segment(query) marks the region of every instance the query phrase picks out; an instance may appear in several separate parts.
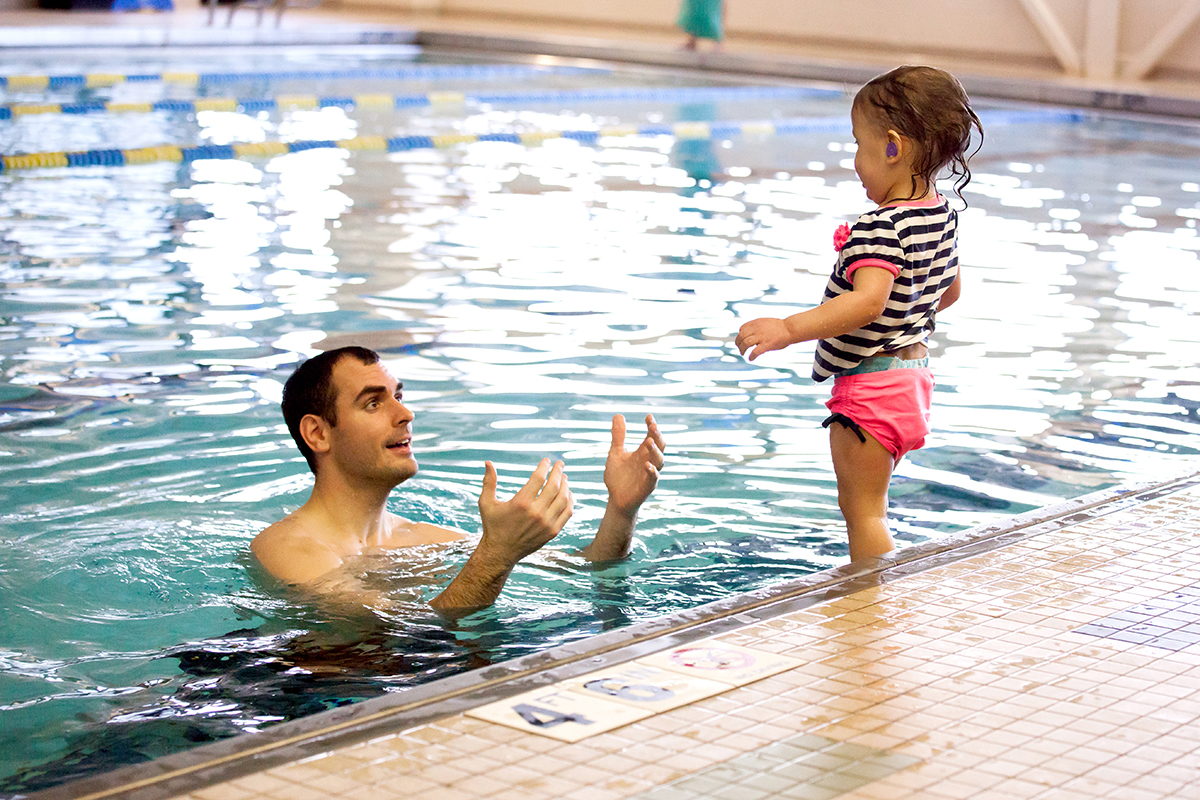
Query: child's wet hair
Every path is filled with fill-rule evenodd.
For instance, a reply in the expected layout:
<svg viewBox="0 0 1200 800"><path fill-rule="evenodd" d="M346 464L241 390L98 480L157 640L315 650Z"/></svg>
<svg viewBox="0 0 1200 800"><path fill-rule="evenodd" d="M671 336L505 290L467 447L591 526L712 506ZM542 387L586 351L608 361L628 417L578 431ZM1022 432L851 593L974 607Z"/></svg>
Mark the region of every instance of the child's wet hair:
<svg viewBox="0 0 1200 800"><path fill-rule="evenodd" d="M916 150L913 166L914 174L912 199L919 191L916 178L922 178L928 186L933 186L940 172L949 165L951 175L957 177L954 188L959 198L972 177L968 166L973 128L980 133L976 153L984 140L982 125L960 83L950 74L940 69L924 66L902 66L876 77L863 86L855 96L853 108L884 127L892 129L914 142Z"/></svg>

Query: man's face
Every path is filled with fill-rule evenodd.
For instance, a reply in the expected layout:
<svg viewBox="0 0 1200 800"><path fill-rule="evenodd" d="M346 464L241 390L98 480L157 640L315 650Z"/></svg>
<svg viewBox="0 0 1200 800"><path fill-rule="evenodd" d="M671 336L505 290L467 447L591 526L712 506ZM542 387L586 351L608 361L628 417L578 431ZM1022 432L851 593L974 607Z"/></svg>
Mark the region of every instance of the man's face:
<svg viewBox="0 0 1200 800"><path fill-rule="evenodd" d="M329 462L352 480L370 483L388 482L392 488L417 473L418 467L412 453L411 443L413 414L401 401L401 385L380 363L365 365L355 358L347 357L336 362L331 375L332 383L336 391L336 411L337 425L329 429Z"/></svg>

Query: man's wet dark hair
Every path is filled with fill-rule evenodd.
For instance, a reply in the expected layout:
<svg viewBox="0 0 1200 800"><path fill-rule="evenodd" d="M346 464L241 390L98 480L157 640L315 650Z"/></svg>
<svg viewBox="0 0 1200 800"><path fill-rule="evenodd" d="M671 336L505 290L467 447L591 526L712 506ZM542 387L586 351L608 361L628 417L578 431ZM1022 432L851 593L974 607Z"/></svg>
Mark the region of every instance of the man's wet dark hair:
<svg viewBox="0 0 1200 800"><path fill-rule="evenodd" d="M300 432L300 421L308 414L319 416L332 426L337 424L336 405L337 395L331 380L333 369L340 360L346 357L354 358L364 365L373 365L380 361L378 353L367 348L356 346L347 346L324 352L303 362L286 381L282 397L282 411L288 430L315 475L316 464L313 452L304 440Z"/></svg>

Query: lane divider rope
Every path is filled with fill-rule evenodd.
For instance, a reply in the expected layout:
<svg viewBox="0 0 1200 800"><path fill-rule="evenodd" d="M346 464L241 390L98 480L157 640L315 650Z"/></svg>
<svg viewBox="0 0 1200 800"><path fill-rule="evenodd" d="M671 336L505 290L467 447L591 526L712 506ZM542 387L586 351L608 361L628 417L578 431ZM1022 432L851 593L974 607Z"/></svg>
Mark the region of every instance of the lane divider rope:
<svg viewBox="0 0 1200 800"><path fill-rule="evenodd" d="M587 75L610 74L611 70L603 68L560 66L494 65L417 65L403 68L338 70L309 70L211 73L171 72L136 74L108 73L53 75L36 74L0 76L0 86L9 90L32 91L48 89L107 87L126 82L133 83L158 82L189 85L217 84L269 80L438 80L450 78L493 79L530 75Z"/></svg>
<svg viewBox="0 0 1200 800"><path fill-rule="evenodd" d="M475 134L450 134L386 137L377 135L338 140L281 141L189 146L166 145L131 149L105 149L70 152L49 152L0 156L0 171L83 166L117 166L167 161L183 163L204 159L227 159L269 157L315 149L339 148L351 151L399 152L417 149L449 148L461 144L492 142L533 145L555 138L571 139L586 144L595 144L602 137L671 136L678 140L700 140L726 138L741 135L772 136L824 131L846 134L850 132L850 123L844 116L768 121L707 123L690 121L671 124L632 126L609 126L594 130ZM986 125L1050 122L1070 123L1087 121L1088 115L1078 112L1018 112L982 114Z"/></svg>
<svg viewBox="0 0 1200 800"><path fill-rule="evenodd" d="M105 149L70 152L49 152L0 156L3 171L75 166L116 166L164 161L182 163L205 159L228 159L275 156L314 149L337 148L353 151L374 151L399 152L417 149L445 148L479 142L498 142L533 145L555 138L571 139L587 144L594 144L602 137L653 136L674 136L681 139L702 139L733 136L740 134L782 134L820 130L849 131L849 123L842 116L772 122L724 123L686 123L640 126L611 126L593 130L571 131L538 131L522 133L462 134L456 133L394 137L364 136L349 139L260 142L219 145L179 146L174 145L129 149Z"/></svg>
<svg viewBox="0 0 1200 800"><path fill-rule="evenodd" d="M159 111L193 113L206 110L251 113L263 111L334 107L372 109L391 108L395 109L468 104L542 103L571 103L605 101L636 102L699 102L704 101L836 97L843 96L838 90L798 87L739 86L724 87L622 88L543 91L517 91L468 94L450 91L400 95L369 93L350 96L285 95L261 99L218 97L178 100L173 99L139 103L98 101L68 104L43 103L0 107L0 121L36 114L148 113Z"/></svg>

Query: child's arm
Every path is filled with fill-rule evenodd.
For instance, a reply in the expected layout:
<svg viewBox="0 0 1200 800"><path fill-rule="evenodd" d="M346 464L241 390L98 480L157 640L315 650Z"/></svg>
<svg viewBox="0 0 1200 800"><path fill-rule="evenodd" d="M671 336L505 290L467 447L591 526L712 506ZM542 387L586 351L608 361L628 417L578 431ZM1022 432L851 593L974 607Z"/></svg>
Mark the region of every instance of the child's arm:
<svg viewBox="0 0 1200 800"><path fill-rule="evenodd" d="M795 314L785 319L761 318L745 323L740 329L735 342L743 356L749 349L749 360L753 361L762 354L804 341L835 337L858 329L878 319L885 309L894 281L892 273L881 267L862 266L852 275L853 291L837 296L812 309Z"/></svg>
<svg viewBox="0 0 1200 800"><path fill-rule="evenodd" d="M961 292L961 267L958 273L957 272L953 282L946 290L940 298L937 310L939 312L954 304L959 299Z"/></svg>

